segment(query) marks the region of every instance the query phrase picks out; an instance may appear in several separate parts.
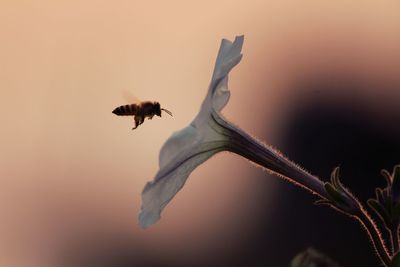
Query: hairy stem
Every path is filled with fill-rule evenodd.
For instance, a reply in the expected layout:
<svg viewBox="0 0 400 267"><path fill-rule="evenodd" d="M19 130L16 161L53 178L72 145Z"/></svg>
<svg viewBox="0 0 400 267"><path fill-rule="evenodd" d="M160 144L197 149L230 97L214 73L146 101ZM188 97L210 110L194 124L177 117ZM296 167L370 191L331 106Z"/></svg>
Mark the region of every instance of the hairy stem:
<svg viewBox="0 0 400 267"><path fill-rule="evenodd" d="M317 177L312 175L288 159L278 152L256 140L244 132L236 128L230 134L231 139L228 145L228 150L240 155L257 164L265 168L273 173L286 179L293 183L306 189L310 192L326 200L328 197L324 187L324 182Z"/></svg>
<svg viewBox="0 0 400 267"><path fill-rule="evenodd" d="M378 256L383 264L386 266L390 265L391 260L386 247L385 248L384 242L380 233L376 225L373 221L371 217L369 215L364 209L360 209L359 214L355 217L361 224L367 232L372 241L374 247L376 251Z"/></svg>
<svg viewBox="0 0 400 267"><path fill-rule="evenodd" d="M263 147L258 143L254 143L253 148L242 144L238 139L233 141L234 148L232 151L260 165L273 173L283 177L291 182L304 188L322 198L328 198L324 188L324 184L321 180L305 171L295 164L278 153L267 147Z"/></svg>
<svg viewBox="0 0 400 267"><path fill-rule="evenodd" d="M226 130L225 135L229 136L230 140L227 146L227 150L236 153L265 168L275 174L284 178L293 183L306 189L310 192L317 195L323 199L329 199L329 196L324 187L324 182L317 177L312 175L289 160L280 153L258 141L246 133L218 116L213 115L214 120ZM355 217L364 227L371 239L374 248L379 258L384 265L388 266L391 260L379 230L371 218L366 212L359 202L356 203L357 211L353 214L349 214L338 207L333 207L352 217Z"/></svg>

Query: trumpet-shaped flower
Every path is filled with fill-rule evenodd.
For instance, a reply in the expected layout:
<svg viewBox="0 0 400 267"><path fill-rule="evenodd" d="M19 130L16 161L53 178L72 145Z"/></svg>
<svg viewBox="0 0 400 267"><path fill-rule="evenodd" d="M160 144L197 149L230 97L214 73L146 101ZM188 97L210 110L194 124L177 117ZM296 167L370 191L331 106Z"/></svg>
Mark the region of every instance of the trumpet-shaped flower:
<svg viewBox="0 0 400 267"><path fill-rule="evenodd" d="M141 226L145 228L158 221L162 210L183 186L190 173L198 166L216 153L226 149L229 140L229 136L224 134L224 129L219 126L216 122L213 116L217 116L227 103L230 97L230 93L228 87L228 75L231 69L239 63L242 57L241 51L243 43L243 35L235 38L233 43L224 39L221 44L208 92L199 112L193 121L186 127L172 134L163 146L160 152L159 159L159 170L152 182L147 183L142 193L142 205L139 217L139 222Z"/></svg>
<svg viewBox="0 0 400 267"><path fill-rule="evenodd" d="M216 153L226 150L238 154L295 183L326 199L327 195L323 183L317 178L311 175L274 150L256 140L246 133L223 118L220 113L229 100L230 94L228 87L228 74L241 60L241 50L243 43L243 36L237 36L233 42L224 39L221 44L208 92L199 112L190 125L174 133L166 142L161 149L159 157L159 170L153 181L147 183L142 193L142 205L139 217L140 225L145 228L158 221L162 210L182 187L190 174L194 169Z"/></svg>
<svg viewBox="0 0 400 267"><path fill-rule="evenodd" d="M320 197L319 204L326 204L350 216L358 219L370 237L375 250L381 261L386 266L396 266L400 253L392 260L376 225L357 199L340 183L337 169L332 173L331 182L323 183L319 178L310 174L270 147L256 140L245 132L224 119L220 113L229 100L230 94L228 87L228 74L241 60L241 51L243 43L243 36L237 36L233 42L222 40L208 92L199 112L190 125L174 133L166 142L161 149L159 157L159 169L153 181L147 183L142 193L142 205L139 217L140 225L145 228L157 222L163 209L183 186L191 172L198 166L215 154L225 150L238 154L297 185L306 189ZM384 173L388 180L388 188L384 190L386 194L392 193L392 202L399 199L399 183L397 177L400 172L400 167L396 167L393 175ZM398 251L398 211L397 209L396 218L386 225L396 225L392 231L393 254ZM369 204L375 209L378 214L386 218L386 211L382 207L381 199L383 195L382 190L378 190L377 201L370 200Z"/></svg>

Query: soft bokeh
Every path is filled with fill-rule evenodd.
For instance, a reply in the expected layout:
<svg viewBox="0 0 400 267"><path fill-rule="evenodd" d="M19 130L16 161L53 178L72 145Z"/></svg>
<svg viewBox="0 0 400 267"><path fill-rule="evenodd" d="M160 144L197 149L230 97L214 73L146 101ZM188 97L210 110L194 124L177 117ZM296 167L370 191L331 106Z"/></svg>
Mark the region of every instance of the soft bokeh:
<svg viewBox="0 0 400 267"><path fill-rule="evenodd" d="M224 113L231 121L275 146L279 146L279 136L296 107L315 95L311 88L319 88L325 97L362 102L369 117L392 121L386 114L398 113L400 52L400 3L392 1L238 1L5 1L0 2L0 74L1 100L0 207L2 218L0 224L0 265L13 267L60 266L127 266L163 266L232 266L238 258L252 257L250 252L242 256L239 251L252 249L253 239L260 231L285 232L284 228L271 230L268 223L280 214L273 206L285 199L276 188L275 177L270 177L241 158L226 153L216 156L194 172L183 189L166 209L160 222L147 230L138 228L137 215L140 205L140 193L145 183L152 179L158 168L158 151L170 133L187 125L197 113L206 91L221 38L233 39L235 35L245 34L244 59L230 75L231 100ZM133 119L117 117L110 112L117 106L128 103L123 97L127 91L144 100L156 100L174 113L174 119L166 116L148 121L132 132ZM360 90L323 89L310 84L329 81L333 83L339 79L341 83L347 79L362 85ZM276 250L265 251L265 258L280 257L279 250L284 250L284 244L276 244ZM270 220L262 219L271 212Z"/></svg>

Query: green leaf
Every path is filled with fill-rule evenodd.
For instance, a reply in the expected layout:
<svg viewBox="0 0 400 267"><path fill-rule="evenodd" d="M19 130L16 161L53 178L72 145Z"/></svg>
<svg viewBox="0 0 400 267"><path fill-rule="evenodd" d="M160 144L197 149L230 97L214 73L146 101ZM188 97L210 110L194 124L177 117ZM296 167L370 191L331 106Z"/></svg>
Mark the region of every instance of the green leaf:
<svg viewBox="0 0 400 267"><path fill-rule="evenodd" d="M381 174L385 179L387 183L387 186L390 187L391 187L392 181L392 177L391 175L387 170L383 169L381 170Z"/></svg>
<svg viewBox="0 0 400 267"><path fill-rule="evenodd" d="M369 199L367 202L367 203L372 210L382 219L386 226L386 227L391 228L392 221L390 216L385 208L379 202L374 199Z"/></svg>
<svg viewBox="0 0 400 267"><path fill-rule="evenodd" d="M336 189L333 185L329 183L325 183L325 185L324 186L326 191L330 197L332 201L339 204L343 204L346 205L346 201L343 198L343 197L340 192L336 190Z"/></svg>
<svg viewBox="0 0 400 267"><path fill-rule="evenodd" d="M331 182L334 186L334 187L338 188L338 185L337 180L338 182L340 168L338 167L334 168L334 169L331 174Z"/></svg>
<svg viewBox="0 0 400 267"><path fill-rule="evenodd" d="M330 205L332 204L331 201L330 201L326 199L320 199L318 200L317 200L313 203L316 205Z"/></svg>
<svg viewBox="0 0 400 267"><path fill-rule="evenodd" d="M395 201L399 201L400 195L400 165L396 165L393 170L392 177L393 181L392 184L392 188L393 198Z"/></svg>
<svg viewBox="0 0 400 267"><path fill-rule="evenodd" d="M381 188L376 188L375 193L376 191L376 198L378 202L383 203L384 201L383 192Z"/></svg>

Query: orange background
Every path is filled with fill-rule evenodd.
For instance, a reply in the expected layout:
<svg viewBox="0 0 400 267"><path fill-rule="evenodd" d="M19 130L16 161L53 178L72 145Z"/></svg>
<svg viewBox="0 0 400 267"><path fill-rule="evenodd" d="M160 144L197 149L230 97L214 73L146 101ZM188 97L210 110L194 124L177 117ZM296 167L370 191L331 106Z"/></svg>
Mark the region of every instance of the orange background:
<svg viewBox="0 0 400 267"><path fill-rule="evenodd" d="M73 259L90 255L92 246L128 243L138 258L154 258L177 265L201 264L204 257L223 255L239 247L257 222L258 209L269 209L268 203L280 197L273 187L260 189L260 180L271 178L238 156L225 153L208 161L193 173L184 188L164 211L161 222L146 230L139 229L137 222L141 191L145 183L153 178L158 168L158 150L172 132L185 126L194 118L206 93L221 38L233 39L237 35L244 34L243 60L230 75L231 100L223 112L232 121L247 131L276 146L279 139L278 132L293 104L308 98L312 92L296 90L295 84L326 75L346 75L369 84L381 82L399 85L400 50L400 7L398 1L300 1L42 1L1 1L0 6L0 112L1 116L0 191L0 265L13 267L54 266L70 266ZM156 118L131 132L133 120L114 116L111 112L115 107L126 103L123 96L127 90L142 100L157 100L175 116ZM390 111L400 99L394 90L355 92L356 96L364 101L374 116L382 112L380 102ZM347 96L348 92L329 92L336 96ZM264 202L266 193L270 201Z"/></svg>

